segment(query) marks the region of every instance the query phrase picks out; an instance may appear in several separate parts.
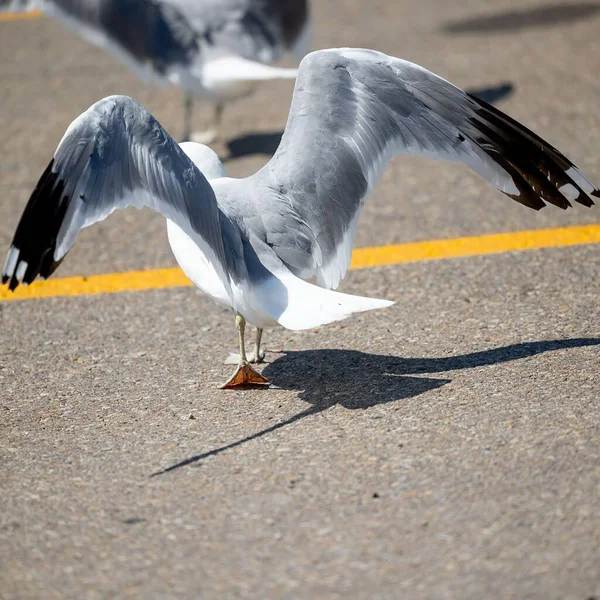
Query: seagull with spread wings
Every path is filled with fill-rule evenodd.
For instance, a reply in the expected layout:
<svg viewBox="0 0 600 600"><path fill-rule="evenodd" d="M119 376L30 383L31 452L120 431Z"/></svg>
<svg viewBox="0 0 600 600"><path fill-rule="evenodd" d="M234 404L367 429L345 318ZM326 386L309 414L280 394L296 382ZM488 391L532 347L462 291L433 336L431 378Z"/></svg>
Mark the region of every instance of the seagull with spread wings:
<svg viewBox="0 0 600 600"><path fill-rule="evenodd" d="M262 81L295 78L298 69L277 67L270 64L288 54L298 63L309 50L311 31L309 0L0 0L1 10L22 11L38 9L55 18L88 41L107 50L124 62L144 80L152 79L159 83L171 83L184 89L184 139L210 144L218 137L224 104L248 94ZM194 94L213 103L214 111L212 123L205 131L192 133L191 126Z"/></svg>
<svg viewBox="0 0 600 600"><path fill-rule="evenodd" d="M113 96L96 103L70 125L25 208L2 270L2 281L12 288L52 274L73 244L79 230L107 217L113 210L129 206L150 207L166 217L169 240L176 259L190 280L208 295L233 309L239 334L240 353L237 370L224 387L270 383L249 364L261 360L261 330L278 324L293 330L309 329L348 317L353 313L389 306L391 302L334 292L349 267L356 226L362 209L389 160L394 154L409 154L465 164L513 200L538 211L548 203L566 210L574 202L590 207L600 192L564 155L518 122L418 65L371 50L333 49L311 53L302 61L283 138L272 160L255 174L241 180L227 177L216 154L206 146L189 142L179 145L141 105L128 97ZM246 321L258 328L253 356L246 356L244 339Z"/></svg>

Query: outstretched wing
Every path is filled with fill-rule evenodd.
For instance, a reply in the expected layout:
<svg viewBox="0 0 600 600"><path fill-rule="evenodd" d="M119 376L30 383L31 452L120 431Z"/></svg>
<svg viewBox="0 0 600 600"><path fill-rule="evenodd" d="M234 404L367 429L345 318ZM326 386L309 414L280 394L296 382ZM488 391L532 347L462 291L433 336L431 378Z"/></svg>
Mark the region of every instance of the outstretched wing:
<svg viewBox="0 0 600 600"><path fill-rule="evenodd" d="M213 46L218 48L220 54L232 54L251 60L263 62L271 62L279 59L286 52L294 49L308 33L309 17L309 0L201 0L160 0L166 4L172 5L184 15L198 34L203 37L209 48ZM306 52L305 50L299 58L303 57Z"/></svg>
<svg viewBox="0 0 600 600"><path fill-rule="evenodd" d="M398 152L465 164L513 199L536 210L549 203L565 209L574 201L587 206L594 205L590 196L600 197L600 193L565 156L526 128L493 107L469 95L445 80L417 65L370 50L341 49L320 51L307 55L300 66L289 117L280 146L271 161L260 171L245 181L259 206L266 241L293 272L302 277L316 276L319 285L336 288L349 265L355 229L362 205L377 183L390 157Z"/></svg>
<svg viewBox="0 0 600 600"><path fill-rule="evenodd" d="M173 67L186 66L194 61L199 50L197 34L184 14L171 4L157 0L53 0L49 2L31 0L25 3L25 7L39 7L91 43L111 52L124 61L144 79L153 73L160 81L162 77L167 77ZM23 1L13 0L13 8L20 9Z"/></svg>
<svg viewBox="0 0 600 600"><path fill-rule="evenodd" d="M19 223L2 272L2 283L9 281L12 290L20 283L30 283L39 275L46 278L55 270L73 244L79 230L104 219L115 210L129 206L152 208L177 224L198 244L221 275L224 282L228 282L219 219L220 212L211 186L195 165L149 112L135 100L124 96L112 96L99 101L76 119L69 127L30 198Z"/></svg>

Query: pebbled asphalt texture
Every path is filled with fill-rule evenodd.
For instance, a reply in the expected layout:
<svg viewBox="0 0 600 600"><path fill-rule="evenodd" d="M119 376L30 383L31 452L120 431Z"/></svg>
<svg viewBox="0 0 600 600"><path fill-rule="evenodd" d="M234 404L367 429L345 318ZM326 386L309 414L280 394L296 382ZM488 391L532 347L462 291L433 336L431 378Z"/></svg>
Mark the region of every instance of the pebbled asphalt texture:
<svg viewBox="0 0 600 600"><path fill-rule="evenodd" d="M393 266L350 272L342 290L396 300L393 307L300 334L280 329L266 332L267 362L262 371L275 383L269 391L226 392L215 389L233 369L221 363L237 342L232 315L191 288L0 303L0 599L216 598L515 599L593 600L600 597L600 246L589 245ZM600 3L500 0L489 2L314 0L315 48L348 45L374 48L420 63L464 88L492 92L510 83L514 90L497 105L560 148L594 180L600 182L600 52L597 45ZM127 69L48 19L0 22L0 249L6 249L26 200L69 122L96 100L116 92L142 101L175 137L181 133L180 93L141 84ZM364 211L355 245L363 246L600 222L599 208L533 212L511 201L459 166L403 158L393 160ZM173 266L162 218L148 211L125 211L84 232L55 276ZM249 174L264 164L285 124L293 84L269 84L226 110L224 141L216 146L233 176ZM209 114L198 102L197 127Z"/></svg>

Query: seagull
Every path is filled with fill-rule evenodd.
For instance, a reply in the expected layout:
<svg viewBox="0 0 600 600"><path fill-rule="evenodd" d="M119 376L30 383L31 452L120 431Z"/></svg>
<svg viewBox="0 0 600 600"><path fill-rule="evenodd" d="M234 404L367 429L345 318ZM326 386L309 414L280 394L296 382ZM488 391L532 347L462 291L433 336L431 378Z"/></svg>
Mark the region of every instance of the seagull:
<svg viewBox="0 0 600 600"><path fill-rule="evenodd" d="M72 246L79 230L107 217L112 211L130 206L153 208L167 219L168 239L177 261L190 280L207 295L232 309L238 332L240 353L235 373L222 387L267 386L270 382L249 364L261 360L261 330L277 325L294 330L309 329L346 318L356 312L389 307L392 302L335 292L349 266L356 227L364 205L392 155L405 154L463 163L515 201L538 211L548 203L566 210L574 202L590 207L600 192L564 155L515 120L420 66L370 49L326 49L308 54L301 63L286 127L278 150L264 167L245 179L228 178L217 155L207 146L191 142L177 144L144 107L129 97L113 96L99 101L72 122L27 203L2 270L2 280L11 289L51 275ZM245 322L258 327L253 355L245 352Z"/></svg>
<svg viewBox="0 0 600 600"><path fill-rule="evenodd" d="M84 1L62 0L9 0L6 10L17 12L38 9L58 20L88 41L107 50L124 62L145 81L153 79L160 84L170 83L184 90L184 108L183 139L209 144L218 138L225 103L247 95L262 81L278 79L295 79L297 68L280 68L269 64L288 54L298 63L309 50L311 35L309 0L88 0ZM194 95L202 97L213 104L212 124L204 131L192 133L191 126Z"/></svg>

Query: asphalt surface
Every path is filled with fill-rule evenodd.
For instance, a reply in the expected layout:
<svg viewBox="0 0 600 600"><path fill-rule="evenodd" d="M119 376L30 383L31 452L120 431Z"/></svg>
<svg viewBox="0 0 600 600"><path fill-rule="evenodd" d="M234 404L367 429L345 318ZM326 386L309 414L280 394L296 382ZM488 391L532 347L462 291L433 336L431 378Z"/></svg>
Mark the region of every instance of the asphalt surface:
<svg viewBox="0 0 600 600"><path fill-rule="evenodd" d="M600 247L592 245L375 268L349 273L342 290L397 300L393 307L308 332L268 331L266 375L276 384L268 391L225 392L215 389L232 371L221 362L236 345L232 316L191 288L89 297L56 298L0 304L0 598L489 598L589 600L600 596ZM465 88L491 90L510 82L515 92L498 105L559 147L595 181L600 181L600 51L597 43L600 5L525 1L422 2L340 0L315 3L315 48L350 45L376 48L420 63ZM122 66L47 19L0 22L0 248L6 249L28 195L70 121L95 101L112 93L126 93L143 102L176 137L182 129L178 91L144 86ZM496 192L463 168L404 158L393 161L366 208L356 242L360 246L599 222L599 209L529 211ZM56 275L100 273L174 265L162 219L147 211L126 211L84 232ZM221 154L254 152L226 161L231 175L244 175L262 165L284 125L293 85L276 83L227 109ZM209 114L198 104L197 125Z"/></svg>

